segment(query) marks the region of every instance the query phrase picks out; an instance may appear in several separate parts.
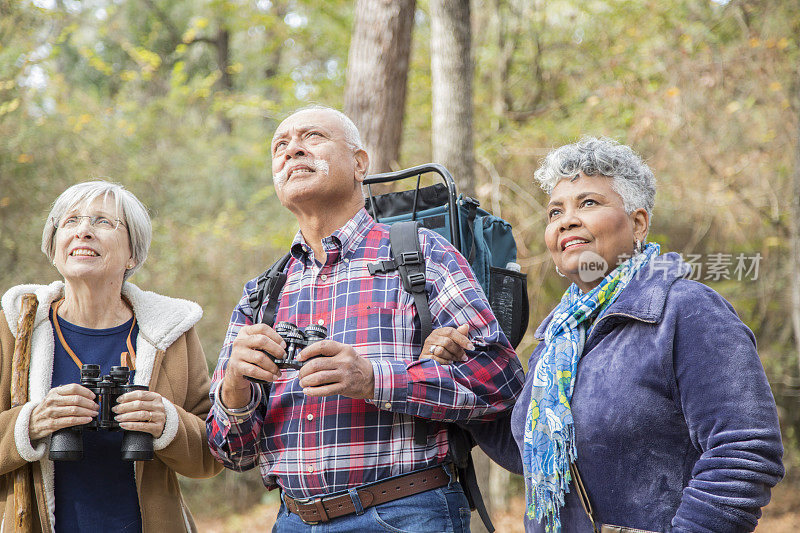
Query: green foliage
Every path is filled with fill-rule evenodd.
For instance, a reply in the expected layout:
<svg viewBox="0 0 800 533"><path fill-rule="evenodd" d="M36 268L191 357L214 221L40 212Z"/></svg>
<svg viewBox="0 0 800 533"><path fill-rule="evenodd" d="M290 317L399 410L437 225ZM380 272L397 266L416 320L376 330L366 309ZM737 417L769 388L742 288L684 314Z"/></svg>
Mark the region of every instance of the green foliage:
<svg viewBox="0 0 800 533"><path fill-rule="evenodd" d="M200 336L213 367L230 310L241 294L242 283L265 268L293 238L295 221L275 200L268 171L268 142L277 119L304 102L317 100L335 105L340 102L351 15L348 2L327 2L323 12L312 2L239 2L227 1L114 3L101 0L45 9L26 3L14 4L13 16L2 19L0 102L0 236L0 284L5 287L22 282L48 282L57 275L38 252L41 229L50 204L67 186L88 179L102 177L123 183L149 207L155 228L150 260L133 281L157 291L198 300L207 312ZM220 31L229 32L228 55L220 62ZM221 86L223 69L232 77L230 87Z"/></svg>

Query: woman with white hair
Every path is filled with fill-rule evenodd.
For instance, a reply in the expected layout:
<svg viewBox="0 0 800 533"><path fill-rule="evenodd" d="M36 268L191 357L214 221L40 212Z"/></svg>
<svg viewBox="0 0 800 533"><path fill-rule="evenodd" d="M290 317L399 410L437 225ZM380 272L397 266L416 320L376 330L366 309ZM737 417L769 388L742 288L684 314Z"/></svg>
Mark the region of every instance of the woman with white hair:
<svg viewBox="0 0 800 533"><path fill-rule="evenodd" d="M539 341L530 359L525 387L509 419L471 429L482 447L501 464L526 476L526 531L610 532L752 532L774 485L783 477L781 440L776 407L751 333L727 301L706 285L687 279L690 270L677 253L661 254L659 244L646 241L655 197L655 180L649 167L628 147L607 139L587 138L551 151L534 175L549 195L544 239L558 272L572 282L556 307L535 331ZM437 331L429 339L430 355L441 362L460 359L464 342L454 331Z"/></svg>
<svg viewBox="0 0 800 533"><path fill-rule="evenodd" d="M203 314L198 304L145 291L126 281L146 260L151 238L151 223L145 208L134 195L119 185L101 180L72 185L57 198L44 225L42 250L64 279L47 285L19 285L3 294L0 322L0 475L4 476L29 463L33 463L33 529L37 531L194 531L194 523L181 497L176 473L191 477L211 477L222 469L210 454L205 434L205 418L210 408L208 367L194 326ZM28 402L12 408L10 393L12 361L17 339L24 338L20 313L23 296L33 293L38 301L38 309L32 322ZM81 385L81 369L94 368L94 374L123 376L139 387L120 396L117 402L100 416L101 389ZM148 450L122 458L121 445L129 433L152 441L152 460L145 460ZM14 509L14 483L3 482L5 497L0 499L4 528L12 528ZM56 450L60 437L77 434L69 446ZM102 420L106 426L117 426L124 431L90 430Z"/></svg>

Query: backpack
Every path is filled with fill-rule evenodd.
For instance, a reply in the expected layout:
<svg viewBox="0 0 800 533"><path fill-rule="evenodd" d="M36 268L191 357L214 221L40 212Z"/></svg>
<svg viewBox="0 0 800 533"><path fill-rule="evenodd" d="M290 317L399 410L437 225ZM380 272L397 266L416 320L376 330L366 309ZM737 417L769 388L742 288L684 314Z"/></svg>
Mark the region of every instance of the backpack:
<svg viewBox="0 0 800 533"><path fill-rule="evenodd" d="M440 165L428 164L396 172L369 176L363 181L366 186L417 176L417 187L413 190L374 196L370 193L364 204L376 221L390 225L390 242L392 258L367 265L371 275L398 269L405 290L413 295L420 323L422 343L433 330L426 284L424 257L419 241L419 227L426 227L442 235L467 258L488 300L501 328L514 348L519 344L527 328L529 318L526 277L516 264L516 245L509 223L479 208L477 200L456 194L454 181L447 170ZM469 431L451 423L447 424L450 454L471 509L477 510L488 531L495 532L478 485L471 450L477 443ZM279 297L287 277L285 271L291 256L288 252L257 279L255 291L249 295L249 303L255 318L265 298L270 300L259 321L270 325L274 323ZM416 417L414 421L414 440L417 445L427 445L428 420ZM419 176L427 172L438 173L445 183L419 188Z"/></svg>
<svg viewBox="0 0 800 533"><path fill-rule="evenodd" d="M529 308L527 293L527 275L520 272L516 259L516 245L510 224L480 208L477 200L457 193L454 181L448 171L439 164L427 164L395 172L368 176L363 182L369 192L364 205L375 221L394 226L399 222L412 221L443 236L468 260L478 282L482 288L502 330L514 349L518 346L528 326ZM375 196L371 193L371 185L406 179L417 176L417 185L414 189ZM396 261L404 262L402 254L413 252L418 248L410 239L410 232L402 241L399 253L392 253ZM427 173L437 173L444 183L419 188L419 177ZM430 332L422 319L423 341ZM414 294L406 282L404 277L404 288ZM421 307L418 301L417 310L421 314ZM424 264L421 271L424 276Z"/></svg>

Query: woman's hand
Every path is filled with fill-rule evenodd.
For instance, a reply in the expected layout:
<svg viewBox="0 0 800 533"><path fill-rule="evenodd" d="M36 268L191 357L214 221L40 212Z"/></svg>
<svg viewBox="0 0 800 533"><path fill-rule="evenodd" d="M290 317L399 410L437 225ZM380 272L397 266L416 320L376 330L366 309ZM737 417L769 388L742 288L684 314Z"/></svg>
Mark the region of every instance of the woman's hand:
<svg viewBox="0 0 800 533"><path fill-rule="evenodd" d="M68 427L89 423L93 417L97 416L99 409L98 404L94 402L95 396L90 390L78 384L68 384L51 389L45 397L31 413L29 427L29 436L31 443L49 435L58 430Z"/></svg>
<svg viewBox="0 0 800 533"><path fill-rule="evenodd" d="M111 409L116 413L115 420L120 423L120 427L125 430L150 433L154 438L158 438L162 435L166 421L166 412L160 394L150 391L133 391L119 397L117 405Z"/></svg>
<svg viewBox="0 0 800 533"><path fill-rule="evenodd" d="M475 348L468 338L469 324L464 324L456 328L447 327L435 329L424 342L420 358L430 358L441 364L446 365L456 362L461 362L465 361L469 358L464 350L474 350Z"/></svg>

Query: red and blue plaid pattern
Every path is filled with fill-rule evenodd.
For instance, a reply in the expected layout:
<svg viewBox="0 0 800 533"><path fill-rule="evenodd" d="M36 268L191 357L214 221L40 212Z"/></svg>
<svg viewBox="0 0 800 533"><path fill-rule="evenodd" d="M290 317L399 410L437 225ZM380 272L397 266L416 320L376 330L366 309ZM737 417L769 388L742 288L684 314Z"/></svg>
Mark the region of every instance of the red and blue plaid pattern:
<svg viewBox="0 0 800 533"><path fill-rule="evenodd" d="M420 328L412 295L404 290L398 271L369 275L367 264L391 258L388 225L376 224L364 209L322 243L327 255L324 265L317 264L299 232L295 239L276 321L289 321L303 327L313 323L327 326L330 339L348 344L374 364L375 400L350 399L339 395L321 398L304 396L297 379L297 370L284 369L266 397L245 409L247 416L228 416L215 397L239 329L253 322L247 296L255 290L255 279L248 282L233 314L213 377L211 398L214 403L206 424L212 453L228 468L242 471L258 465L266 486L273 488L278 485L295 499L332 493L444 462L448 449L446 425L430 423L427 446L416 446L413 440L413 415L442 422L491 418L512 407L524 383L521 365L498 324L466 260L441 235L422 229L421 242L426 261L426 282L434 328L470 323L470 337L476 348L466 362L443 366L429 359L415 360L421 348Z"/></svg>

